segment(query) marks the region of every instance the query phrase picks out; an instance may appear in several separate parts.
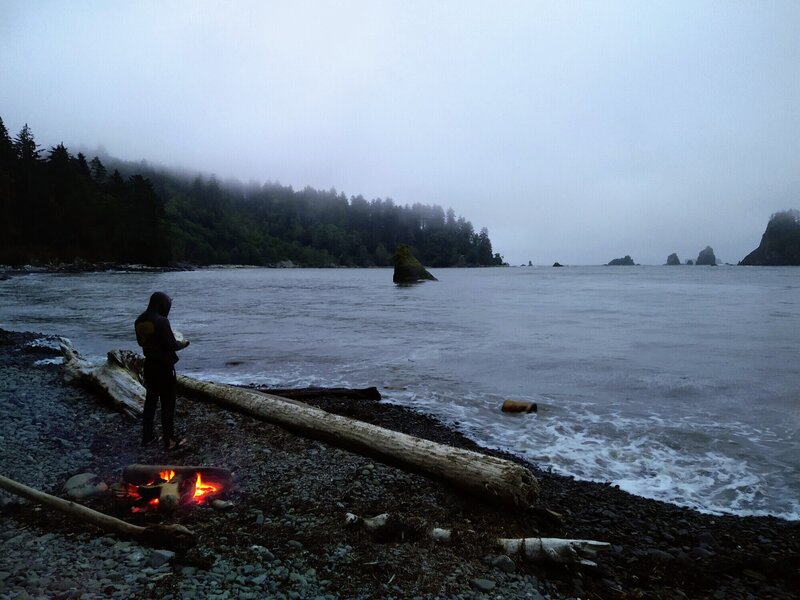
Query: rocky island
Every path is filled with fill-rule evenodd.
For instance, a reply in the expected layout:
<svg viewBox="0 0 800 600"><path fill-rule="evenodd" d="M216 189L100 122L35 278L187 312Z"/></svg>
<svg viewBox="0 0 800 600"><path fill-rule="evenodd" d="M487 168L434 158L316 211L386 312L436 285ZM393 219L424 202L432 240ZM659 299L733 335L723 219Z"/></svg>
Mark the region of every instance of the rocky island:
<svg viewBox="0 0 800 600"><path fill-rule="evenodd" d="M627 255L622 258L616 258L610 261L606 266L631 266L636 265L630 255Z"/></svg>
<svg viewBox="0 0 800 600"><path fill-rule="evenodd" d="M393 281L397 284L404 284L415 283L426 280L430 280L437 281L436 277L426 270L425 268L413 254L408 246L402 244L397 247L394 257L394 267Z"/></svg>
<svg viewBox="0 0 800 600"><path fill-rule="evenodd" d="M713 249L709 246L706 246L699 254L695 262L695 266L696 265L716 266L717 262Z"/></svg>
<svg viewBox="0 0 800 600"><path fill-rule="evenodd" d="M800 266L800 211L794 209L776 213L772 216L763 235L759 246L745 257L739 264L749 266Z"/></svg>

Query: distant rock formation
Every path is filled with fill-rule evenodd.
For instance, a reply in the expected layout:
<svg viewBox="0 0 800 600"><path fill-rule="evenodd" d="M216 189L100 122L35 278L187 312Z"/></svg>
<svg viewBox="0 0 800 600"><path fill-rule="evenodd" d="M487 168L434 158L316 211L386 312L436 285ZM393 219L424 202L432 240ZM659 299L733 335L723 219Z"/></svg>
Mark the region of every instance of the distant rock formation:
<svg viewBox="0 0 800 600"><path fill-rule="evenodd" d="M709 246L705 246L707 247L700 252L695 262L695 265L701 265L716 266L717 262L713 249Z"/></svg>
<svg viewBox="0 0 800 600"><path fill-rule="evenodd" d="M431 280L436 281L437 279L425 269L421 263L414 257L408 246L402 244L397 246L394 257L394 271L393 280L395 284L410 283L414 283L425 280Z"/></svg>
<svg viewBox="0 0 800 600"><path fill-rule="evenodd" d="M610 261L606 266L631 266L636 265L630 255L626 255L625 257L621 258L617 258Z"/></svg>
<svg viewBox="0 0 800 600"><path fill-rule="evenodd" d="M563 265L558 262L556 262L551 266L556 267L563 267Z"/></svg>
<svg viewBox="0 0 800 600"><path fill-rule="evenodd" d="M775 213L771 218L763 235L759 246L742 260L738 265L757 266L800 266L800 211L794 209Z"/></svg>
<svg viewBox="0 0 800 600"><path fill-rule="evenodd" d="M687 265L692 266L694 265L694 261L691 259L687 259L686 264Z"/></svg>
<svg viewBox="0 0 800 600"><path fill-rule="evenodd" d="M668 256L666 264L667 265L671 266L680 265L681 263L676 253L673 253Z"/></svg>

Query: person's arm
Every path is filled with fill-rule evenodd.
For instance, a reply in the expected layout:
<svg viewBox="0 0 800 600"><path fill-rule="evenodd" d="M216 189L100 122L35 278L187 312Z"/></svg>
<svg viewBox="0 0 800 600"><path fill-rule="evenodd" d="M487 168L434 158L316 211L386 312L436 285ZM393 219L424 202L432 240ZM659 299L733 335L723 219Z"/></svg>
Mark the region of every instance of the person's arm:
<svg viewBox="0 0 800 600"><path fill-rule="evenodd" d="M162 347L167 351L174 352L182 349L189 345L188 341L178 342L175 337L168 319L165 318L159 322L159 337Z"/></svg>

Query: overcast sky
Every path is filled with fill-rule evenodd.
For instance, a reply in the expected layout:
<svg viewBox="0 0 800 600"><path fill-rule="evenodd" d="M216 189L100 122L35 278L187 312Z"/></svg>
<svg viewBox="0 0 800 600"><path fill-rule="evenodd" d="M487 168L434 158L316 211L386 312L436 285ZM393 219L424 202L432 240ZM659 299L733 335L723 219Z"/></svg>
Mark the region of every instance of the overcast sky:
<svg viewBox="0 0 800 600"><path fill-rule="evenodd" d="M800 205L800 1L718 2L534 2L404 1L170 2L0 0L0 115L13 136L27 121L40 145L103 146L113 155L237 178L330 189L403 203L437 203L488 229L495 249L512 264L599 264L628 253L642 264L661 264L672 251L685 261L710 244L722 261L735 262L757 246L771 212Z"/></svg>

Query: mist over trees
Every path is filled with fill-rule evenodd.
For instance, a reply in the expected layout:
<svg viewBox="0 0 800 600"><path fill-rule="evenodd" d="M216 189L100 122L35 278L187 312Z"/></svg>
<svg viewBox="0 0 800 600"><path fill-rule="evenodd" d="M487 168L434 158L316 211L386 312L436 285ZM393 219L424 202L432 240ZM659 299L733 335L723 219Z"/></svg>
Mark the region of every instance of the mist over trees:
<svg viewBox="0 0 800 600"><path fill-rule="evenodd" d="M494 251L486 228L476 232L470 222L436 205L418 204L399 206L390 199L367 200L360 195L349 198L333 189L324 192L308 187L298 191L276 183L248 184L180 174L141 163L127 163L106 157L89 160L80 152L74 157L62 143L46 151L40 149L28 124L13 139L0 118L0 233L4 241L0 254L0 263L15 265L33 263L74 261L136 263L160 266L177 263L273 265L287 260L301 266L389 266L397 244L407 244L423 264L433 267L502 265L504 259Z"/></svg>

